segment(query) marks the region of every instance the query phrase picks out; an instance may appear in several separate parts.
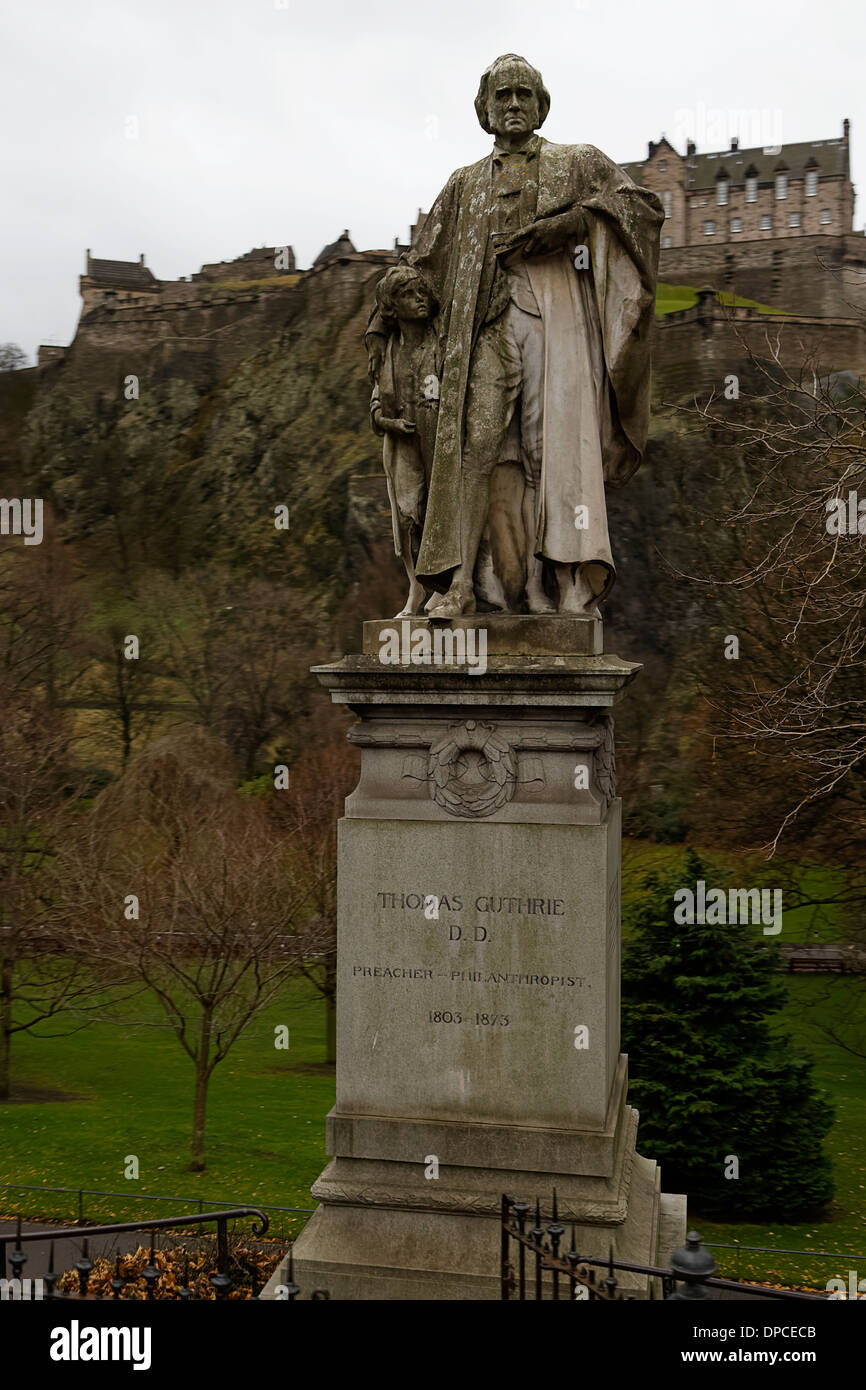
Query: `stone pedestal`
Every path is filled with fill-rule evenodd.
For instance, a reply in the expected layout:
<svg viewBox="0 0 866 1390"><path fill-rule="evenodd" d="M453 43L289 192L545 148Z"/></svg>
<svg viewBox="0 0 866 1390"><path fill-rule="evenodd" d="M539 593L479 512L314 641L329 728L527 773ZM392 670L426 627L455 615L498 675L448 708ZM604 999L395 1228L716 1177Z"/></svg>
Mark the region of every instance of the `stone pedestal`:
<svg viewBox="0 0 866 1390"><path fill-rule="evenodd" d="M312 1190L320 1205L294 1247L294 1277L305 1292L321 1286L337 1299L496 1299L499 1295L499 1212L502 1193L541 1204L547 1219L555 1186L562 1221L575 1224L579 1253L662 1264L685 1236L685 1199L662 1195L658 1165L636 1153L637 1113L626 1104L627 1060L620 1052L620 805L615 795L612 706L639 667L603 653L599 619L480 616L445 626L452 635L473 630L475 663L411 664L406 653L436 655L429 622L365 623L364 653L316 670L321 682L359 717L348 737L362 749L361 775L339 827L337 1103L326 1121L330 1162ZM382 661L394 629L399 630L402 664ZM623 1274L622 1287L645 1294L646 1280ZM277 1272L268 1293L287 1277Z"/></svg>

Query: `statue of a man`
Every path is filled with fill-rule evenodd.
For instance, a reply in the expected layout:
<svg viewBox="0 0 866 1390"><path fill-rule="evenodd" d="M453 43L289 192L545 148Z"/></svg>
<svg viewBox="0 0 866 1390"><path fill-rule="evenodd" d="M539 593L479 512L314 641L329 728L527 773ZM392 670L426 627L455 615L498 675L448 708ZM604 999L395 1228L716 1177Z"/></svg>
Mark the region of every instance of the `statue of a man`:
<svg viewBox="0 0 866 1390"><path fill-rule="evenodd" d="M491 509L491 476L503 464L521 478L519 506L513 507L509 525L521 535L524 594L518 605L534 612L592 613L613 583L614 570L607 530L604 482L624 483L638 467L646 441L649 407L649 337L654 310L661 204L592 145L555 145L535 133L548 115L550 99L540 74L525 59L512 54L498 58L483 74L475 104L480 124L495 137L492 154L452 175L428 214L416 244L403 258L419 272L439 306L440 405L424 526L416 570L419 581L443 596L427 607L431 618L451 618L476 611L475 565L486 524L496 551L497 520ZM368 331L368 347L381 330L373 320ZM514 594L513 575L504 592Z"/></svg>

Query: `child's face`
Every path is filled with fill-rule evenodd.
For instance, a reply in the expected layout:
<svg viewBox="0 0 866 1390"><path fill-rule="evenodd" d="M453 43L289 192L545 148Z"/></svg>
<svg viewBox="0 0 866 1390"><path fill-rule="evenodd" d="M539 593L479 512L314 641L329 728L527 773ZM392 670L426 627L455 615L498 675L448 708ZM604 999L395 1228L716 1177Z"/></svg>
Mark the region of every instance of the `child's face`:
<svg viewBox="0 0 866 1390"><path fill-rule="evenodd" d="M393 294L392 301L397 319L422 320L429 318L432 310L432 303L428 292L421 278L417 276L411 280L401 285Z"/></svg>

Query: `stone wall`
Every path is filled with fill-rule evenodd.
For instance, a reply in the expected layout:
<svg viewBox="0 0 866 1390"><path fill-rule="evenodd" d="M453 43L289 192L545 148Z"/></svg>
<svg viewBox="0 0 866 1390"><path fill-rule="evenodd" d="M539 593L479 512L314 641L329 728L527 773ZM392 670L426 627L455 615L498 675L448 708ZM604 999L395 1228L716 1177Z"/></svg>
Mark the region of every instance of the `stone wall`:
<svg viewBox="0 0 866 1390"><path fill-rule="evenodd" d="M63 356L64 381L96 390L115 389L115 379L131 373L145 377L173 377L192 382L199 391L209 391L244 359L265 347L304 312L313 321L320 316L345 315L373 306L375 282L394 259L392 252L359 253L308 272L271 277L274 283L230 286L218 280L160 282L159 294L108 298L82 315L74 340L68 349L55 349L54 361ZM363 361L363 342L358 338L359 361Z"/></svg>
<svg viewBox="0 0 866 1390"><path fill-rule="evenodd" d="M359 253L315 268L303 275L303 281L308 304L313 314L332 312L350 312L356 306L359 294L364 290L371 310L374 303L375 284L388 267L394 263L395 255L386 251Z"/></svg>
<svg viewBox="0 0 866 1390"><path fill-rule="evenodd" d="M744 242L739 244L684 246L663 249L660 254L659 280L699 288L707 284L794 314L849 317L866 310L866 237L852 233L845 236L813 236L796 239Z"/></svg>
<svg viewBox="0 0 866 1390"><path fill-rule="evenodd" d="M192 382L204 392L230 372L239 363L282 332L304 305L294 277L286 277L286 283L252 291L220 291L219 287L175 282L165 292L143 304L102 304L82 318L63 366L66 381L111 382L117 373L156 374L161 377L175 376Z"/></svg>
<svg viewBox="0 0 866 1390"><path fill-rule="evenodd" d="M697 307L656 319L653 341L653 371L658 394L669 399L687 392L723 391L726 375L748 373L751 353L764 361L777 351L782 365L797 375L805 362L811 360L821 374L845 369L866 377L866 323L853 318L822 318L799 315L773 316L742 310L732 312L705 298Z"/></svg>

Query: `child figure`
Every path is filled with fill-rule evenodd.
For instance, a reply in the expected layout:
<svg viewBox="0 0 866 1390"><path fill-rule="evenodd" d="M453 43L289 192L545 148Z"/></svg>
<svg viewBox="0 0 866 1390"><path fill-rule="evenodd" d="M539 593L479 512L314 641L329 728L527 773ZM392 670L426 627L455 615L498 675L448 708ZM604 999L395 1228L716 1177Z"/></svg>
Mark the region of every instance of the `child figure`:
<svg viewBox="0 0 866 1390"><path fill-rule="evenodd" d="M425 598L425 590L417 580L414 567L420 545L435 443L439 394L436 354L436 337L431 325L436 306L421 276L411 267L399 266L389 269L376 287L378 317L387 334L383 351L375 362L373 391L370 406L372 424L376 433L383 436L383 460L391 508L395 552L403 561L410 584L407 600L397 619L417 614Z"/></svg>

